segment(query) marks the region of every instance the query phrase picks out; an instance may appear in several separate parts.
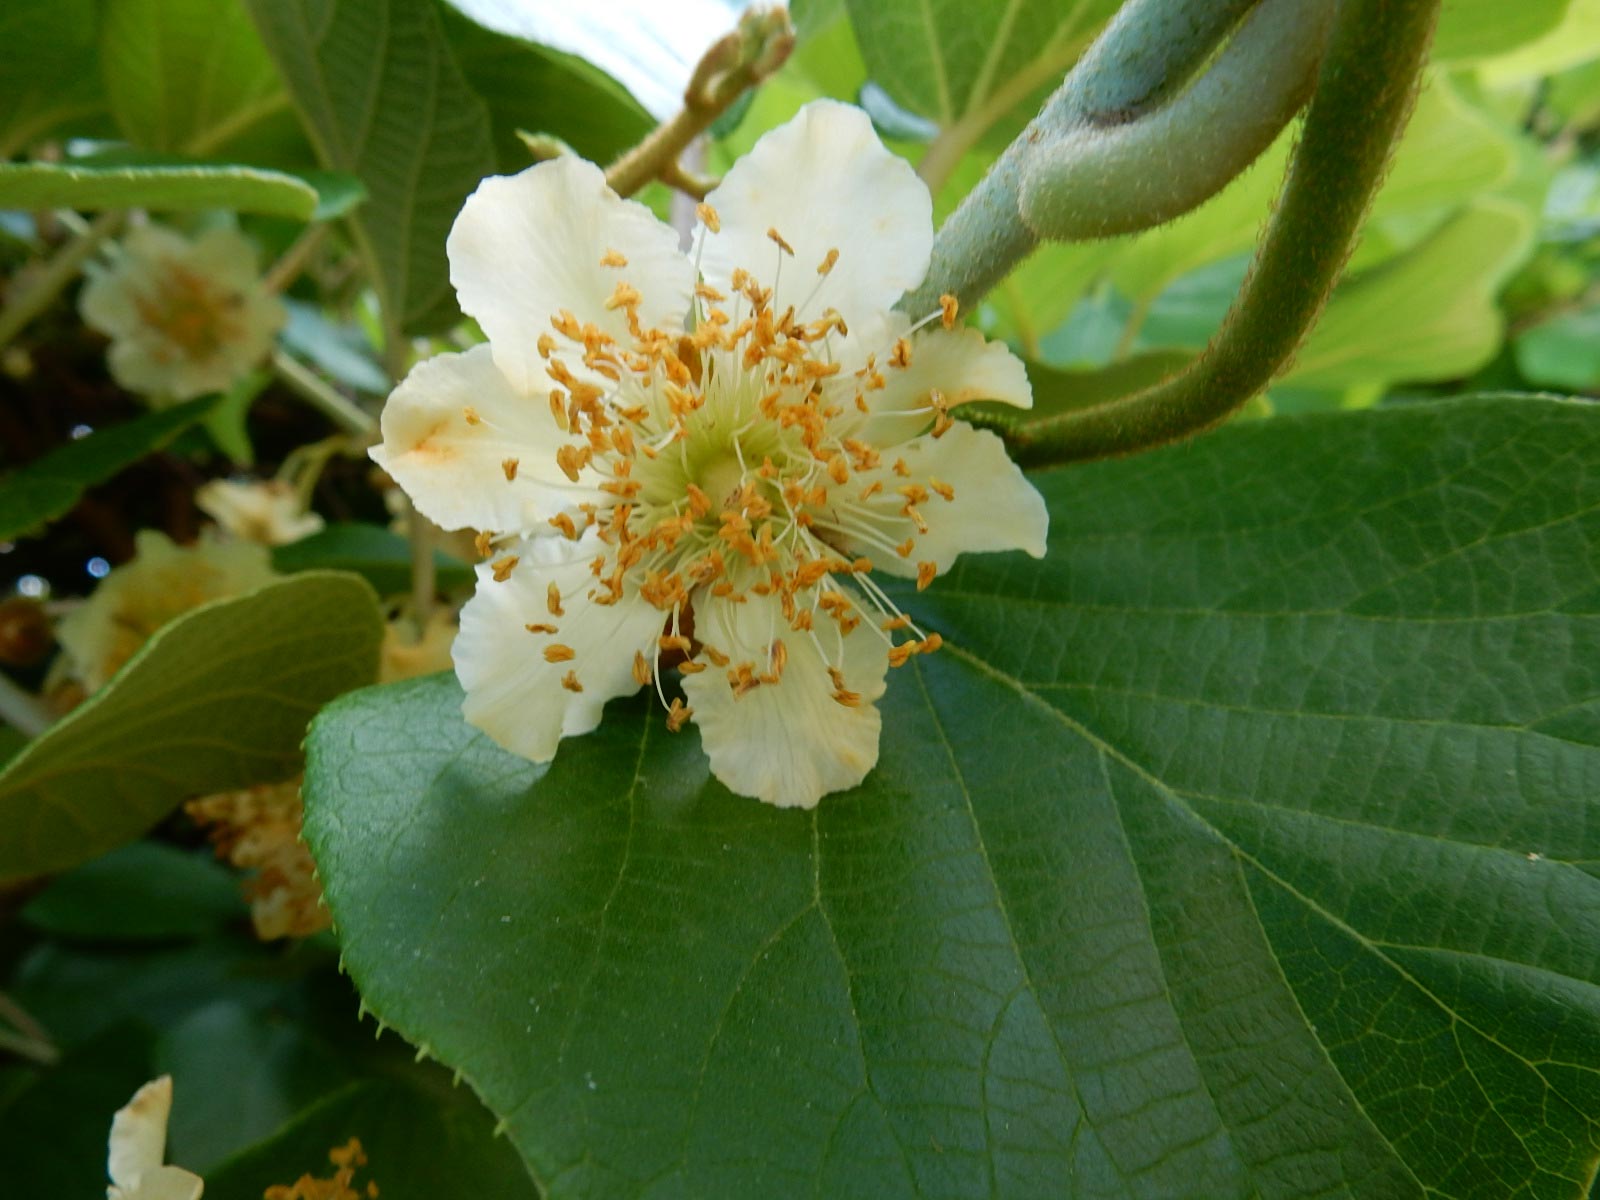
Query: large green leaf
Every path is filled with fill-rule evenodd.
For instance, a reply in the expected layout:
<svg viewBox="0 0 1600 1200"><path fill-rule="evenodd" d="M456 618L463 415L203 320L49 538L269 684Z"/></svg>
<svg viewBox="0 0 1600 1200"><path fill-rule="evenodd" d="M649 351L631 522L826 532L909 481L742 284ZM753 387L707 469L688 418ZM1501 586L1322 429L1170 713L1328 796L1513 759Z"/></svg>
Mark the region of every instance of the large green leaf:
<svg viewBox="0 0 1600 1200"><path fill-rule="evenodd" d="M317 571L270 584L246 595L197 608L161 629L107 685L10 760L0 774L0 879L47 873L87 860L143 833L187 796L283 779L297 770L305 723L328 699L374 678L383 621L368 584L353 575Z"/></svg>
<svg viewBox="0 0 1600 1200"><path fill-rule="evenodd" d="M296 129L284 87L244 7L236 3L218 4L213 0L103 0L100 24L100 58L108 99L117 122L131 141L144 149L207 156L247 138L247 146L261 143L262 123L271 123L294 137Z"/></svg>
<svg viewBox="0 0 1600 1200"><path fill-rule="evenodd" d="M169 442L186 428L207 417L216 406L216 397L207 397L145 415L67 443L0 479L0 540L11 540L40 529L44 524L68 512L87 489L107 479Z"/></svg>
<svg viewBox="0 0 1600 1200"><path fill-rule="evenodd" d="M348 177L334 173L294 173L242 165L195 162L79 162L65 163L0 163L0 209L39 209L61 207L89 210L138 207L164 211L190 211L225 208L241 212L308 220L335 215L360 201L360 190Z"/></svg>
<svg viewBox="0 0 1600 1200"><path fill-rule="evenodd" d="M465 196L496 167L488 113L482 100L467 86L447 44L433 0L245 0L276 62L324 166L356 174L365 183L370 199L351 219L353 234L378 290L390 330L424 331L449 324L458 314L447 276L444 240Z"/></svg>
<svg viewBox="0 0 1600 1200"><path fill-rule="evenodd" d="M948 126L964 119L977 120L981 131L1032 93L1056 81L1080 53L1095 30L1120 7L1116 0L1083 0L1069 5L1050 0L1008 0L1004 3L974 5L961 0L845 0L868 73L902 107Z"/></svg>
<svg viewBox="0 0 1600 1200"><path fill-rule="evenodd" d="M693 735L670 737L649 702L615 703L597 733L567 742L547 769L511 757L462 723L448 675L352 694L319 716L308 741L307 828L351 973L377 1015L466 1075L502 1118L552 1198L639 1196L1361 1197L1581 1197L1600 1153L1600 432L1600 411L1570 401L1497 399L1248 423L1171 450L1038 476L1053 516L1048 558L977 557L907 604L948 646L890 680L880 763L863 787L800 814L733 797L711 779Z"/></svg>
<svg viewBox="0 0 1600 1200"><path fill-rule="evenodd" d="M381 526L356 522L336 522L301 539L273 548L273 566L283 573L328 569L354 572L364 577L381 596L393 596L411 587L411 548L406 538ZM475 576L471 567L450 554L434 551L437 585L445 589L470 587Z"/></svg>

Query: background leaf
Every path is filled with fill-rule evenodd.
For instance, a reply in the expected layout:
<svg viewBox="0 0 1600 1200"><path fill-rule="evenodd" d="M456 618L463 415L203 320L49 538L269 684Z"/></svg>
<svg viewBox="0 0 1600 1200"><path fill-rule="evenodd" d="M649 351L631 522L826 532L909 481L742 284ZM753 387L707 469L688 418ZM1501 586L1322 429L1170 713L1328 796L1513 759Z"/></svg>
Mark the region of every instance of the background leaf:
<svg viewBox="0 0 1600 1200"><path fill-rule="evenodd" d="M66 443L33 462L0 479L0 542L38 531L46 523L68 513L87 489L108 479L145 456L161 448L191 425L206 418L218 404L218 397L207 397L147 414Z"/></svg>
<svg viewBox="0 0 1600 1200"><path fill-rule="evenodd" d="M898 105L947 127L965 118L979 118L985 127L1040 89L1057 83L1097 30L1120 6L1115 0L1087 0L1066 6L1049 0L1008 0L1004 3L973 5L957 0L845 0L869 75ZM994 110L987 120L981 120L985 110Z"/></svg>
<svg viewBox="0 0 1600 1200"><path fill-rule="evenodd" d="M444 29L462 73L489 108L499 169L509 174L533 164L527 148L517 135L518 130L558 135L586 159L605 164L639 141L654 126L654 119L623 87L585 59L481 26L448 4L439 5Z"/></svg>
<svg viewBox="0 0 1600 1200"><path fill-rule="evenodd" d="M407 591L410 586L410 546L405 538L381 526L355 522L336 522L302 539L273 549L273 565L277 570L287 573L311 570L337 570L354 572L364 577L380 595L389 596ZM435 551L435 560L438 585L445 589L470 587L475 577L471 567L443 551Z"/></svg>
<svg viewBox="0 0 1600 1200"><path fill-rule="evenodd" d="M89 210L138 207L162 211L190 211L230 208L240 212L287 217L304 221L350 207L361 195L343 178L332 173L318 177L250 166L204 163L129 164L118 162L92 163L79 161L68 164L44 163L0 163L0 208L25 210L61 207Z"/></svg>
<svg viewBox="0 0 1600 1200"><path fill-rule="evenodd" d="M327 699L374 678L382 623L372 589L352 575L328 572L302 575L193 610L161 629L107 685L10 760L0 775L0 879L47 873L87 860L141 834L188 796L282 779L296 771L305 722Z"/></svg>
<svg viewBox="0 0 1600 1200"><path fill-rule="evenodd" d="M97 0L9 0L0 10L0 161L14 155L68 121L86 125L104 109L96 54Z"/></svg>
<svg viewBox="0 0 1600 1200"><path fill-rule="evenodd" d="M535 1200L537 1194L513 1147L503 1139L493 1136L492 1124L471 1096L463 1090L434 1089L430 1094L394 1081L369 1081L338 1092L304 1113L275 1137L225 1164L207 1178L207 1200L258 1200L269 1185L291 1183L302 1173L324 1178L332 1173L326 1152L358 1136L369 1162L355 1177L358 1190L369 1181L377 1183L382 1200L440 1200L444 1197L492 1197L496 1200Z"/></svg>
<svg viewBox="0 0 1600 1200"><path fill-rule="evenodd" d="M89 940L166 940L203 935L246 917L238 880L207 851L186 851L159 842L143 841L118 848L55 879L23 909L23 918L35 928L62 938Z"/></svg>
<svg viewBox="0 0 1600 1200"><path fill-rule="evenodd" d="M350 219L353 235L379 294L390 331L423 332L447 326L459 315L448 280L443 242L465 196L496 167L488 115L482 100L468 88L446 42L431 0L245 0L324 166L359 176L368 190L368 202Z"/></svg>
<svg viewBox="0 0 1600 1200"><path fill-rule="evenodd" d="M1529 397L1240 424L1173 449L1038 476L1052 513L1050 556L972 558L908 605L948 646L890 681L880 762L865 786L804 815L733 797L711 780L693 736L668 737L651 701L615 704L597 733L567 741L548 769L511 757L459 721L456 681L445 675L347 696L318 717L308 743L307 827L352 976L380 1017L472 1080L555 1197L1067 1194L1080 1197L1581 1196L1600 1158L1600 952L1600 471L1600 409Z"/></svg>
<svg viewBox="0 0 1600 1200"><path fill-rule="evenodd" d="M115 118L128 139L144 149L198 156L215 155L232 147L248 156L303 144L278 74L242 4L197 0L104 0L100 17L100 57L107 95Z"/></svg>

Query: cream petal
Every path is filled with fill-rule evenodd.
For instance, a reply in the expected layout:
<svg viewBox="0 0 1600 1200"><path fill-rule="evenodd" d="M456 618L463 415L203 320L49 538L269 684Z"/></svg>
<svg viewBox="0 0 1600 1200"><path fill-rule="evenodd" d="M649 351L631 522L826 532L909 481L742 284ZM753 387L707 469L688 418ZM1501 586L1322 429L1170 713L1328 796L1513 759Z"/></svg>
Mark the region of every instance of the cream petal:
<svg viewBox="0 0 1600 1200"><path fill-rule="evenodd" d="M848 487L858 492L876 482L884 484L880 495L857 507L852 519L857 527L868 526L876 539L851 538L848 552L868 555L876 567L896 576L915 577L919 562L933 562L938 573L946 572L961 553L1021 550L1039 559L1046 553L1048 514L1042 498L1007 454L998 435L957 421L939 438L926 434L894 447L880 468L856 474ZM930 530L924 535L902 510L905 501L894 489L909 482L929 486L930 479L954 488L952 501L933 493L918 507ZM907 538L915 539L911 554L903 557L883 544L901 545ZM891 468L895 459L904 460L908 474L899 477Z"/></svg>
<svg viewBox="0 0 1600 1200"><path fill-rule="evenodd" d="M641 204L616 197L597 167L574 156L564 156L510 176L488 177L466 201L446 241L451 277L462 309L477 320L491 342L497 366L516 387L527 392L548 388L547 363L537 354L537 338L552 331L551 319L564 309L620 340L628 337L627 313L605 307L620 282L640 292L639 319L646 328L681 331L694 281L693 267L678 248L678 235ZM603 267L601 260L611 250L627 259L626 267ZM565 362L575 375L585 375L581 362L571 355Z"/></svg>
<svg viewBox="0 0 1600 1200"><path fill-rule="evenodd" d="M236 290L257 288L260 276L259 262L254 244L236 228L224 226L205 231L196 238L188 252L186 264L210 279Z"/></svg>
<svg viewBox="0 0 1600 1200"><path fill-rule="evenodd" d="M813 808L823 795L857 786L877 762L881 718L874 702L884 694L889 647L878 631L865 622L840 640L836 627L818 627L816 639L790 629L775 599L748 593L744 604L706 598L695 603L696 635L730 656L733 669L748 661L757 675L770 671L773 640L782 640L788 657L780 678L736 696L725 670L715 667L683 677L683 688L715 776L732 791L781 807ZM839 666L847 689L860 697L853 707L836 701L828 666ZM836 657L831 663L823 658L817 644Z"/></svg>
<svg viewBox="0 0 1600 1200"><path fill-rule="evenodd" d="M79 313L90 327L110 337L120 337L142 327L137 301L137 293L125 271L95 266L89 269L87 282L79 295Z"/></svg>
<svg viewBox="0 0 1600 1200"><path fill-rule="evenodd" d="M1024 363L1002 343L990 341L970 326L946 331L942 328L923 329L908 340L911 353L907 367L889 366L891 344L875 356L876 366L885 381L885 388L863 393L870 415L860 421L855 435L876 446L893 446L926 430L934 419L929 411L930 393L937 389L948 407L977 400L995 401L1023 409L1032 408L1032 392ZM841 376L834 389L850 388L847 412L852 410L857 381Z"/></svg>
<svg viewBox="0 0 1600 1200"><path fill-rule="evenodd" d="M569 482L555 462L556 453L567 439L553 419L545 393L521 394L502 376L488 346L477 346L461 354L441 354L418 363L386 402L381 419L382 444L371 451L371 457L397 480L422 513L447 530L470 528L529 533L566 507L603 498L603 493ZM507 480L504 462L516 458L515 479ZM477 416L477 423L468 422L468 408Z"/></svg>
<svg viewBox="0 0 1600 1200"><path fill-rule="evenodd" d="M130 1189L138 1186L142 1176L160 1166L164 1157L168 1123L172 1102L172 1081L170 1076L163 1076L142 1086L124 1107L114 1114L109 1140L108 1174L113 1184Z"/></svg>
<svg viewBox="0 0 1600 1200"><path fill-rule="evenodd" d="M553 759L560 739L589 732L599 724L606 700L636 692L640 686L633 674L635 653L651 654L666 622L663 614L634 594L605 607L587 599L595 583L588 564L605 548L592 531L576 543L555 537L526 540L508 549L519 559L504 582L495 582L491 564L479 566L476 595L465 605L453 653L457 674L466 692L464 718L506 749L539 763ZM561 645L575 652L570 660L548 661L546 649ZM561 592L562 615L551 614L547 599L552 584ZM561 682L571 670L584 690L571 692ZM555 624L558 633L529 632L528 624Z"/></svg>
<svg viewBox="0 0 1600 1200"><path fill-rule="evenodd" d="M764 135L706 199L720 217L720 233L701 228L698 247L703 275L716 287L727 291L734 269L745 268L765 285L772 284L781 250L767 235L773 229L795 250L778 274L774 307L780 313L792 303L802 321L818 317L828 308L836 309L853 329L891 307L906 290L920 283L927 270L932 242L932 207L929 192L910 165L881 145L865 113L853 106L823 99L806 105L795 118ZM839 251L837 262L824 278L816 270L831 250Z"/></svg>
<svg viewBox="0 0 1600 1200"><path fill-rule="evenodd" d="M161 1166L145 1173L140 1180L138 1187L130 1200L199 1200L203 1193L203 1180L195 1174L174 1166Z"/></svg>

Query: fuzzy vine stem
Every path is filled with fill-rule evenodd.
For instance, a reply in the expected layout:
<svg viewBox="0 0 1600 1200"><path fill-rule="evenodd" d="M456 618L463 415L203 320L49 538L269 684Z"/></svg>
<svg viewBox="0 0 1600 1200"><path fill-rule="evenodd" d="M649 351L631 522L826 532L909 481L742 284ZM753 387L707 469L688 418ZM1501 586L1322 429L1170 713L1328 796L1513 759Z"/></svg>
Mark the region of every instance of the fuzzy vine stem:
<svg viewBox="0 0 1600 1200"><path fill-rule="evenodd" d="M1206 351L1182 373L1140 392L1017 429L1011 445L1019 460L1034 465L1056 464L1130 453L1190 436L1219 424L1260 391L1289 362L1315 322L1344 267L1413 106L1439 10L1439 0L1342 0L1301 136L1280 197L1239 296Z"/></svg>
<svg viewBox="0 0 1600 1200"><path fill-rule="evenodd" d="M941 294L952 294L969 310L1039 244L1040 236L1022 217L1021 204L1023 177L1040 143L1050 144L1067 131L1083 128L1108 129L1134 121L1194 75L1258 0L1129 0L1032 121L937 232L925 282L901 302L903 311L919 315L937 308Z"/></svg>

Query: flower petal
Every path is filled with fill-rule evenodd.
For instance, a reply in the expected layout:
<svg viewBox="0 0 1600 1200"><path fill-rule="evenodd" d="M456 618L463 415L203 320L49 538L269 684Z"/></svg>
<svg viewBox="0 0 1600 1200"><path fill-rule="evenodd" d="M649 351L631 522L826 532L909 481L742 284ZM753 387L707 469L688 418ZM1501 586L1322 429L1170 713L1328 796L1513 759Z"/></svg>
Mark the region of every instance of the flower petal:
<svg viewBox="0 0 1600 1200"><path fill-rule="evenodd" d="M236 228L222 226L202 232L187 250L185 265L201 273L214 282L240 291L258 287L260 278L259 262L254 244Z"/></svg>
<svg viewBox="0 0 1600 1200"><path fill-rule="evenodd" d="M781 314L792 303L800 320L811 320L832 307L853 327L888 309L926 274L932 242L932 204L928 190L909 164L881 145L864 111L849 105L823 100L808 104L795 118L764 135L706 199L720 217L721 232L699 231L701 271L714 286L727 291L735 268L744 268L764 284L772 284L781 253L784 260L775 287L774 311ZM831 250L838 250L837 262L820 278L817 269ZM794 250L792 261L768 235L774 229Z"/></svg>
<svg viewBox="0 0 1600 1200"><path fill-rule="evenodd" d="M910 359L905 367L890 366L890 346L876 356L876 368L886 381L884 388L863 393L871 417L862 422L857 436L877 446L891 446L917 435L931 425L930 392L937 390L948 407L976 400L998 401L1024 410L1032 407L1031 386L1023 362L1002 343L987 340L978 330L965 326L948 331L938 327L919 332L909 339ZM851 405L858 381L845 377L835 387L849 386Z"/></svg>
<svg viewBox="0 0 1600 1200"><path fill-rule="evenodd" d="M172 1101L172 1078L163 1076L142 1086L124 1107L114 1114L109 1140L108 1174L113 1184L130 1189L136 1188L145 1174L160 1166L164 1157L168 1123Z"/></svg>
<svg viewBox="0 0 1600 1200"><path fill-rule="evenodd" d="M850 539L848 551L867 555L878 569L904 577L916 577L919 563L932 562L941 574L963 553L1021 550L1038 559L1045 556L1049 517L1042 498L1007 454L999 436L957 420L939 439L926 434L894 447L894 456L909 468L904 478L894 473L889 455L881 467L856 474L850 486L864 488L881 481L884 490L872 501L855 507L855 527L867 526L877 537ZM922 534L912 518L903 513L903 499L894 489L909 481L931 487L931 480L954 489L951 501L934 493L918 507L929 528ZM908 538L914 539L911 554L902 556L882 544L900 545Z"/></svg>
<svg viewBox="0 0 1600 1200"><path fill-rule="evenodd" d="M545 393L519 394L500 372L488 346L477 346L461 354L440 354L417 364L387 401L380 420L384 443L370 451L372 459L389 472L425 515L445 529L477 528L503 532L527 532L570 505L592 501L603 495L585 486L571 484L555 463L556 450L568 440L553 419ZM515 459L514 478L508 481L506 461Z"/></svg>
<svg viewBox="0 0 1600 1200"><path fill-rule="evenodd" d="M678 235L641 204L616 197L597 167L574 156L564 156L510 176L488 177L466 201L447 239L450 275L462 309L477 320L491 342L497 366L519 390L543 392L547 386L546 363L537 355L537 338L552 331L551 319L564 309L616 338L628 336L627 312L605 307L620 282L630 284L641 296L637 312L643 326L680 331L694 281L693 267L678 248ZM625 267L602 266L601 258L614 250L628 261ZM582 362L566 361L575 375L582 375Z"/></svg>
<svg viewBox="0 0 1600 1200"><path fill-rule="evenodd" d="M731 686L726 670L715 667L683 677L683 687L715 776L732 791L781 807L813 808L824 794L857 786L877 762L881 719L874 702L883 695L888 664L887 641L865 622L840 640L834 628L819 628L815 639L790 630L776 599L748 593L744 604L711 599L696 602L696 635L730 656L732 668L748 662L757 675L770 671L774 639L782 641L788 658L778 681L759 684L741 696ZM829 666L840 668L846 688L858 697L852 706L836 701ZM824 659L818 645L836 654L834 663Z"/></svg>
<svg viewBox="0 0 1600 1200"><path fill-rule="evenodd" d="M203 1193L204 1184L201 1177L175 1166L160 1166L144 1174L140 1180L136 1194L136 1200L199 1200Z"/></svg>
<svg viewBox="0 0 1600 1200"><path fill-rule="evenodd" d="M604 547L593 531L576 543L555 537L525 540L509 549L519 559L504 582L494 580L492 564L479 565L477 592L462 610L460 631L453 650L457 674L466 692L463 715L506 749L539 763L553 759L560 738L589 732L599 724L606 700L636 692L640 686L633 674L635 653L651 654L665 623L663 614L634 594L611 606L597 605L587 598L595 583L588 565ZM551 586L560 591L562 613L552 613L548 602ZM571 659L546 657L553 646L572 650ZM572 692L561 682L571 671L583 690ZM529 631L529 625L556 625L557 633Z"/></svg>

